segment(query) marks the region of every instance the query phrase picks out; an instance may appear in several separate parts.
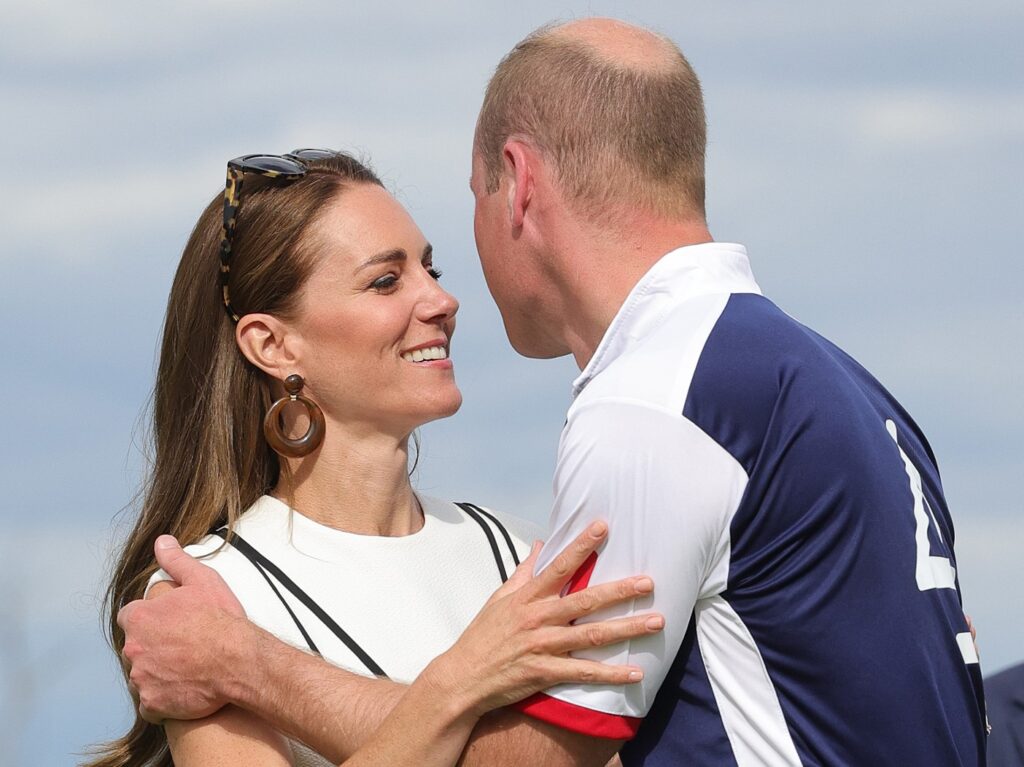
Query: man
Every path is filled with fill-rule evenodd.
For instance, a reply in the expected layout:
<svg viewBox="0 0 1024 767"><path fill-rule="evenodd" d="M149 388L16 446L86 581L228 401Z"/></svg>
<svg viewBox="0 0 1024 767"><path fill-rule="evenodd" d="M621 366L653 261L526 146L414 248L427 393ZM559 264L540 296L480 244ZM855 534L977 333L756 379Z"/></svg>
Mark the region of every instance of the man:
<svg viewBox="0 0 1024 767"><path fill-rule="evenodd" d="M664 633L593 657L644 666L645 680L633 689L566 687L548 691L480 723L466 751L466 764L603 764L621 745L625 765L898 764L983 764L984 744L980 675L957 589L951 525L931 451L910 417L871 376L834 345L789 318L760 294L743 247L714 243L704 217L704 112L698 79L670 40L612 20L590 19L542 30L524 40L500 64L487 90L476 131L471 187L476 199L475 231L482 267L514 348L528 357L574 356L582 371L560 444L550 536L539 567L600 512L611 524L608 542L577 580L599 582L644 571L659 585L652 607L667 616ZM249 690L199 658L188 681L163 670L178 699L159 703L164 714L197 715L180 700L199 691L210 706L229 699L339 755L356 729L373 727L390 694L290 655L263 638L258 690ZM155 608L139 631L176 631ZM288 699L288 692L312 685L325 697ZM221 621L221 642L241 624Z"/></svg>
<svg viewBox="0 0 1024 767"><path fill-rule="evenodd" d="M1024 767L1024 664L1019 664L986 678L985 682L988 719L991 725L991 733L988 745L988 767Z"/></svg>

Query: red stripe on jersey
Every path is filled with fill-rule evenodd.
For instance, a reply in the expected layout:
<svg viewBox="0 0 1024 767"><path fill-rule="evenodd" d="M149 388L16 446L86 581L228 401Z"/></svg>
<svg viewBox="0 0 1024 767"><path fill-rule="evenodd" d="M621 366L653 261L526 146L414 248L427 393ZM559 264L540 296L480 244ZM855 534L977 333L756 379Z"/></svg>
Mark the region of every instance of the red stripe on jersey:
<svg viewBox="0 0 1024 767"><path fill-rule="evenodd" d="M642 719L596 711L549 696L541 692L516 703L513 707L531 717L580 734L609 739L630 739L635 736ZM593 552L570 579L563 594L571 594L587 588L597 562L597 553Z"/></svg>
<svg viewBox="0 0 1024 767"><path fill-rule="evenodd" d="M635 736L643 719L597 711L554 698L542 693L537 693L513 705L514 708L531 717L577 733L602 738L628 740Z"/></svg>
<svg viewBox="0 0 1024 767"><path fill-rule="evenodd" d="M597 562L597 552L592 552L568 582L567 587L563 594L571 594L584 589L588 586L591 577Z"/></svg>

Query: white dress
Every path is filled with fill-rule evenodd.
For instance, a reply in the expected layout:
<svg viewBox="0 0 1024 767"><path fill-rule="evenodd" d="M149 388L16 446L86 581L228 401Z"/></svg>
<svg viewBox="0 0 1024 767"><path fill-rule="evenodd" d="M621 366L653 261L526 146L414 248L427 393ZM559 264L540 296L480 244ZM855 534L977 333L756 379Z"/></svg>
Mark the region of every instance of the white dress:
<svg viewBox="0 0 1024 767"><path fill-rule="evenodd" d="M418 496L424 515L424 525L417 533L399 537L366 536L340 531L314 522L273 497L263 496L238 519L236 545L228 545L216 534L185 548L219 573L240 601L249 619L287 643L311 652L315 650L330 663L369 677L382 671L389 679L410 683L429 662L450 647L490 596L526 555L541 530L528 522L479 507ZM293 762L299 767L333 764L299 743L293 742ZM163 571L157 571L150 583L169 578Z"/></svg>

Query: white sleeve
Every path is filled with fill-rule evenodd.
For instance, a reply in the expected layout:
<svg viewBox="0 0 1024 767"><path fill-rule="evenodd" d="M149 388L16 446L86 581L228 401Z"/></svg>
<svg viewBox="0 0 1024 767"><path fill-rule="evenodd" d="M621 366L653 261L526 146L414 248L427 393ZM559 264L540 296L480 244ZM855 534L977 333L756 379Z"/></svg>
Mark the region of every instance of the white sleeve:
<svg viewBox="0 0 1024 767"><path fill-rule="evenodd" d="M541 570L594 519L606 519L610 533L600 552L581 571L572 590L639 574L653 577L655 594L595 614L586 621L657 611L667 618L662 633L575 655L615 664L637 664L645 670L640 684L623 686L561 685L519 704L520 710L539 719L591 736L631 738L646 714L679 649L697 600L723 591L728 573L729 525L748 480L741 466L719 444L680 414L641 402L603 398L573 410L563 433L554 480L555 497L549 537L538 561Z"/></svg>

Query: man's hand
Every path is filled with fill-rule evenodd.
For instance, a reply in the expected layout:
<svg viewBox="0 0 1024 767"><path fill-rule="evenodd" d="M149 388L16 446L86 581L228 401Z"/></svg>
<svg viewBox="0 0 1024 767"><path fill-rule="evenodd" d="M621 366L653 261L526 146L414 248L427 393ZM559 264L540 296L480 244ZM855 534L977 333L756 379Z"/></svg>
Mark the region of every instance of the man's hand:
<svg viewBox="0 0 1024 767"><path fill-rule="evenodd" d="M119 611L117 622L126 634L122 657L130 671L129 686L139 703L139 714L148 721L158 723L165 719L198 719L215 712L227 702L226 676L230 669L240 667L253 653L254 633L241 605L219 575L184 552L173 537L165 535L156 540L154 550L158 563L176 581L155 584L145 600L132 601Z"/></svg>

